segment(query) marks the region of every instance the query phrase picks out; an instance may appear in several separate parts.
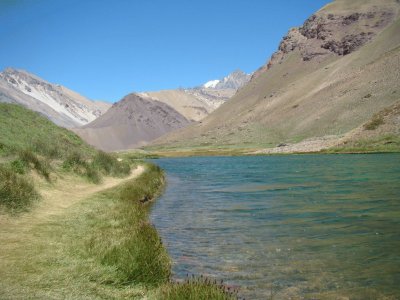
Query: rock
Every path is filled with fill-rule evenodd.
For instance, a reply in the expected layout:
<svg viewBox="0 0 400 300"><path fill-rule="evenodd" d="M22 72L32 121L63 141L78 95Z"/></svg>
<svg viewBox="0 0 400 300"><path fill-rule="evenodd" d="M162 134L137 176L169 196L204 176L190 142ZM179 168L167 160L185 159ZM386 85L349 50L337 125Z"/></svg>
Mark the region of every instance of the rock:
<svg viewBox="0 0 400 300"><path fill-rule="evenodd" d="M366 33L363 32L355 36L354 34L348 35L344 37L339 41L334 40L330 40L320 46L323 48L335 53L339 55L346 55L351 53L363 45L370 39Z"/></svg>
<svg viewBox="0 0 400 300"><path fill-rule="evenodd" d="M344 17L342 24L345 25L350 25L350 24L355 22L358 21L361 15L360 13L354 13L348 16Z"/></svg>

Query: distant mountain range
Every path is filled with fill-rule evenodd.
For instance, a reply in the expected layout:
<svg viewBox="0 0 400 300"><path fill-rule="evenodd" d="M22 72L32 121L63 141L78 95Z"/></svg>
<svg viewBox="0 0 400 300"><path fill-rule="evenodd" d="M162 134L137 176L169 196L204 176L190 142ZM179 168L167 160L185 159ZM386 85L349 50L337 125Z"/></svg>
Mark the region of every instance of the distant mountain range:
<svg viewBox="0 0 400 300"><path fill-rule="evenodd" d="M106 102L92 101L77 93L67 88L60 85L50 83L36 76L25 71L9 68L0 73L0 102L17 103L42 114L58 125L69 128L84 125L94 120L105 112L112 105Z"/></svg>
<svg viewBox="0 0 400 300"><path fill-rule="evenodd" d="M220 80L212 87L199 86L195 88L133 94L128 95L114 105L104 102L92 101L67 88L57 84L53 84L25 71L9 68L0 73L0 102L16 103L38 112L45 116L56 124L64 127L71 128L89 143L103 150L120 150L142 146L170 131L187 126L193 121L197 121L202 119L226 101L242 86L249 80L250 76L240 71L236 71Z"/></svg>
<svg viewBox="0 0 400 300"><path fill-rule="evenodd" d="M213 80L206 82L208 83L203 84L201 88L219 90L224 89L228 89L237 90L246 84L250 79L251 78L251 74L247 74L240 70L236 70L227 76L222 79L218 80Z"/></svg>
<svg viewBox="0 0 400 300"><path fill-rule="evenodd" d="M239 70L234 71L234 72L219 80L212 80L198 87L182 89L140 93L141 96L148 99L155 99L171 106L188 119L195 121L199 121L216 109L228 100L243 86L250 80L251 75Z"/></svg>
<svg viewBox="0 0 400 300"><path fill-rule="evenodd" d="M73 129L74 131L90 144L107 151L135 148L146 145L155 139L171 131L188 126L191 122L200 120L213 111L232 96L238 88L245 84L250 76L240 71L236 71L223 79L214 87L206 87L202 86L191 89L183 89L135 94L131 94L125 97L120 101L116 103L102 116L90 123L80 128Z"/></svg>

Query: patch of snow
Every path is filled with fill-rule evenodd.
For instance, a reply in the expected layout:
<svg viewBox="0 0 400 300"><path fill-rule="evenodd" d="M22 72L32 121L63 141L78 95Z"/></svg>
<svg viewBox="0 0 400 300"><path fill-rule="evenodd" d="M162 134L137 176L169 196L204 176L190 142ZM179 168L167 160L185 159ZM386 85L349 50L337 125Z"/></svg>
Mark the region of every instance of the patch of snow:
<svg viewBox="0 0 400 300"><path fill-rule="evenodd" d="M203 85L206 88L215 88L216 86L220 81L221 80L213 80L209 81Z"/></svg>

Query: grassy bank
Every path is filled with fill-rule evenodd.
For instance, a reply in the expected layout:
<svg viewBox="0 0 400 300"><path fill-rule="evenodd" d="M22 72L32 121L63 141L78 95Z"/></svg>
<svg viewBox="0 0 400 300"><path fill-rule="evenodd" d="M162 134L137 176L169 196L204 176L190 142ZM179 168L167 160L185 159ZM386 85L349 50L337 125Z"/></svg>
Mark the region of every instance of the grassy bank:
<svg viewBox="0 0 400 300"><path fill-rule="evenodd" d="M345 144L322 151L321 153L391 153L400 152L400 137L392 134L389 134L376 137L361 139L354 141L348 142Z"/></svg>
<svg viewBox="0 0 400 300"><path fill-rule="evenodd" d="M214 299L231 299L231 295L215 285L194 283L183 285L170 282L170 261L166 251L155 229L148 221L149 210L153 199L160 194L164 186L163 172L159 167L146 163L145 169L139 177L127 180L105 178L103 185L112 180L123 184L88 196L78 201L81 189L85 191L94 186L81 178L72 174L59 179L56 183L49 182L42 178L36 178L36 184L43 197L43 205L17 216L0 215L0 293L4 299L61 299L65 298L82 299L140 299L144 297L155 299L209 299L208 295L216 295ZM76 187L76 191L71 191L71 187ZM185 297L192 294L192 298Z"/></svg>

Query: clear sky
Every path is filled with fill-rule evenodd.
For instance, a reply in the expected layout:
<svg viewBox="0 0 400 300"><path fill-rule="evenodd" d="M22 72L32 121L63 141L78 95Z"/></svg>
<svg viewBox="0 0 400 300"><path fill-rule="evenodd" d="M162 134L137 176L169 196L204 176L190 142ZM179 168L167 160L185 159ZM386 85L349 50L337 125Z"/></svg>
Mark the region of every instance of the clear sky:
<svg viewBox="0 0 400 300"><path fill-rule="evenodd" d="M266 62L290 27L301 25L309 16L330 1L325 0L107 0L0 0L0 69L11 67L26 70L52 83L59 83L92 99L114 102L133 91L146 91L197 86L207 81L220 78L237 69L250 73L254 71Z"/></svg>

